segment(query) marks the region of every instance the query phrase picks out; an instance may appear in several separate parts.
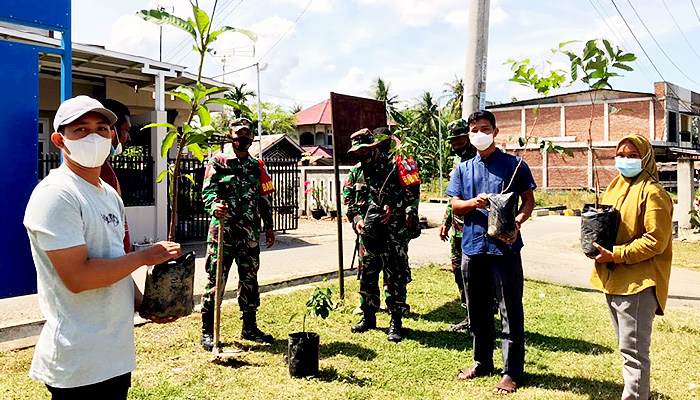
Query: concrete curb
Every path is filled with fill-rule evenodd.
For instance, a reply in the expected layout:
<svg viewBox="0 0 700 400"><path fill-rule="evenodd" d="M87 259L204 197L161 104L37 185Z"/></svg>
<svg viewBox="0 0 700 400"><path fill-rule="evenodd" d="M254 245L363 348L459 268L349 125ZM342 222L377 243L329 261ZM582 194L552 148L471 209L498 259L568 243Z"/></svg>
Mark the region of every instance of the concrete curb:
<svg viewBox="0 0 700 400"><path fill-rule="evenodd" d="M0 326L0 351L18 350L33 347L36 343L46 320L44 319L40 319L4 326ZM272 292L283 289L322 281L327 278L329 280L338 278L339 271L330 272L298 277L276 282L260 285L259 290L261 294ZM237 298L237 290L229 290L224 293L223 300L229 300ZM148 321L135 315L134 324L138 326L148 323ZM353 276L357 273L357 269L345 269L344 276ZM199 305L201 302L201 294L194 295L195 304ZM199 311L198 305L195 312Z"/></svg>

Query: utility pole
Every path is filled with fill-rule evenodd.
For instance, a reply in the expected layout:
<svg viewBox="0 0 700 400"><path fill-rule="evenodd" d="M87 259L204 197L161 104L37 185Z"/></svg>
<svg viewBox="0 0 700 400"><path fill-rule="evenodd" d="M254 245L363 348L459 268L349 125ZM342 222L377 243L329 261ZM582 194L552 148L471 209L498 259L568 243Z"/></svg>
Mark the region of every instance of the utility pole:
<svg viewBox="0 0 700 400"><path fill-rule="evenodd" d="M486 79L487 65L489 16L490 0L470 0L469 19L466 24L469 26L468 37L468 44L466 62L466 71L464 81L464 93L462 117L466 119L472 113L485 108Z"/></svg>
<svg viewBox="0 0 700 400"><path fill-rule="evenodd" d="M162 36L163 31L163 28L161 24L159 27L159 61L163 62L162 61L162 49L163 39L162 41L163 35ZM156 5L157 9L162 12L166 12L166 8L170 14L174 12L174 7L172 6L168 6L168 7L161 5Z"/></svg>

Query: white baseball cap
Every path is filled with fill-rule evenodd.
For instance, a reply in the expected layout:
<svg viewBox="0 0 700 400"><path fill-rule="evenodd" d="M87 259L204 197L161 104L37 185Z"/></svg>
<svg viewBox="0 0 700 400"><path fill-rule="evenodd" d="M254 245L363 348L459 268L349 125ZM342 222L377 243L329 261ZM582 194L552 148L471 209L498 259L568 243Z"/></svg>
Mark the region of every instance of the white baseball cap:
<svg viewBox="0 0 700 400"><path fill-rule="evenodd" d="M97 100L85 95L80 95L63 102L59 107L54 118L53 123L54 130L58 131L59 127L70 123L76 120L85 114L91 112L95 112L101 114L106 117L110 125L114 125L117 120L117 116L111 111L106 108Z"/></svg>

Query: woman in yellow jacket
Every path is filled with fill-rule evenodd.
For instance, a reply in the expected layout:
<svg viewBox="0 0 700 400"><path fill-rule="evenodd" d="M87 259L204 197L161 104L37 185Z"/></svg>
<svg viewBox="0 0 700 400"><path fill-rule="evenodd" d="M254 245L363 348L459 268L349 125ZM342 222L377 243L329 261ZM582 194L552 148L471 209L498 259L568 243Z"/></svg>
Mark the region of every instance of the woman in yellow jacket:
<svg viewBox="0 0 700 400"><path fill-rule="evenodd" d="M590 282L596 288L605 293L623 360L624 389L622 399L639 399L646 400L650 398L650 366L649 351L653 319L655 314L662 315L667 301L672 257L672 218L673 204L668 194L659 183L658 174L651 144L644 136L630 135L622 138L617 145L615 162L620 174L609 184L601 203L611 205L620 211L620 222L613 252L609 251L594 243L600 254L594 257L595 267Z"/></svg>

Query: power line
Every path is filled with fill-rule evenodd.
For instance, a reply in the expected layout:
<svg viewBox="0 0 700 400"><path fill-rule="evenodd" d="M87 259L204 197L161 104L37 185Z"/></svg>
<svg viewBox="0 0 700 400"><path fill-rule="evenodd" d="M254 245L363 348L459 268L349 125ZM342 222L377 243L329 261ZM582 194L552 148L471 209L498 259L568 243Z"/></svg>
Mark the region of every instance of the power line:
<svg viewBox="0 0 700 400"><path fill-rule="evenodd" d="M309 2L299 15L293 22L287 30L277 41L273 46L269 48L267 52L261 56L258 60L258 62L268 55L275 46L280 43L280 42L289 32L296 24L299 20L302 17L313 2L315 0L310 0Z"/></svg>
<svg viewBox="0 0 700 400"><path fill-rule="evenodd" d="M700 15L698 15L698 13L693 1L694 0L690 0L691 4L696 16L697 17L699 22L700 22Z"/></svg>
<svg viewBox="0 0 700 400"><path fill-rule="evenodd" d="M169 52L167 56L169 61L173 59L180 54L183 50L187 49L190 38L186 37ZM227 0L226 4L219 8L220 12L223 12L226 8L232 4L234 0ZM176 62L178 63L183 60L187 55L187 54L179 60L181 61ZM213 20L209 22L213 24Z"/></svg>
<svg viewBox="0 0 700 400"><path fill-rule="evenodd" d="M664 50L662 46L660 45L639 15L636 10L632 4L630 0L627 0L628 3L637 17L640 21L647 32L650 36L653 41L668 60L681 74L689 80L697 85L700 85L700 83L697 82L684 73L673 61Z"/></svg>
<svg viewBox="0 0 700 400"><path fill-rule="evenodd" d="M604 22L608 27L614 36L629 49L633 48L631 47L620 30L618 30L616 26L608 23L607 19L612 19L603 6L598 0L594 0L598 3L598 7L596 7L592 0L589 0L590 3L595 10ZM640 68L643 75L645 75L648 80L653 83L654 79L643 63L640 60L637 64ZM605 15L605 18L598 9L600 7Z"/></svg>
<svg viewBox="0 0 700 400"><path fill-rule="evenodd" d="M665 0L661 0L666 10L676 26L684 39L698 59L700 59L700 57L686 36L677 22L675 18L668 7Z"/></svg>

